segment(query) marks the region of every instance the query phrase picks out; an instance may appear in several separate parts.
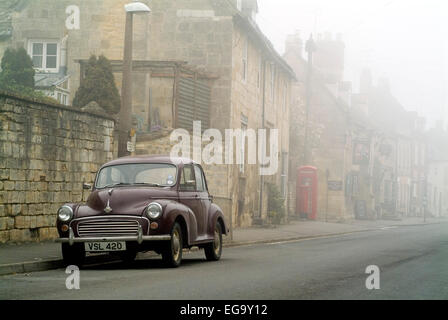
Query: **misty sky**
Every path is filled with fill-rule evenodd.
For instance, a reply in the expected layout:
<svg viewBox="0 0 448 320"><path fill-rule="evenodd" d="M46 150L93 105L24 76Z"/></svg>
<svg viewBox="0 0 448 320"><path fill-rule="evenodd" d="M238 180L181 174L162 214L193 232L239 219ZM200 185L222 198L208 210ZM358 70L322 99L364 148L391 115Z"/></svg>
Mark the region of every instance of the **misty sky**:
<svg viewBox="0 0 448 320"><path fill-rule="evenodd" d="M299 30L303 39L307 39L312 31L315 34L329 31L335 33L341 32L346 46L346 61L345 80L352 81L354 92L358 91L360 71L365 67L370 67L375 81L381 77L388 77L392 91L407 110L416 110L422 115L427 117L430 124L441 118L445 108L445 120L448 124L448 0L258 0L260 12L257 18L258 23L280 53L284 53L284 42L287 35Z"/></svg>

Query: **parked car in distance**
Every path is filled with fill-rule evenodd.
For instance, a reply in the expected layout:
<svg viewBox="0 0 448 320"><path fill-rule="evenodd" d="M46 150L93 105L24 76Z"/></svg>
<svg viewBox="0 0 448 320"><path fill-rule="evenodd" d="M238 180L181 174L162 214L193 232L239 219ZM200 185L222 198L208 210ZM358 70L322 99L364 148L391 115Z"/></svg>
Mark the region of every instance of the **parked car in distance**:
<svg viewBox="0 0 448 320"><path fill-rule="evenodd" d="M228 230L222 210L213 202L213 198L208 191L206 178L201 166L189 159L164 156L133 156L117 159L105 164L98 170L93 187L85 184L83 188L92 190L86 204L67 203L58 210L57 227L60 238L56 241L61 242L63 258L66 264L79 266L83 264L87 252L107 252L118 255L125 261L129 262L134 260L138 252L147 251L154 251L161 255L167 266L177 267L182 263L182 249L196 246L203 249L207 260L220 260L222 253L222 235L228 235Z"/></svg>

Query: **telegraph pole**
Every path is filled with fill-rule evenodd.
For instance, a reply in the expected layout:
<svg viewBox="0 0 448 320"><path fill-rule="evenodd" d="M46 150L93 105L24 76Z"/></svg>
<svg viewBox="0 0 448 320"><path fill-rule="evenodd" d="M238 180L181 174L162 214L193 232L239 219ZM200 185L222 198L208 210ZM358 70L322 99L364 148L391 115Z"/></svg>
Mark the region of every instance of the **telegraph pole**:
<svg viewBox="0 0 448 320"><path fill-rule="evenodd" d="M311 98L312 90L311 85L312 87L312 75L313 57L313 53L317 50L313 38L312 33L306 43L305 49L307 53L308 63L306 79L306 89L305 114L306 112L305 129L304 145L303 164L308 165L310 160L309 157L308 137L309 135L309 114Z"/></svg>

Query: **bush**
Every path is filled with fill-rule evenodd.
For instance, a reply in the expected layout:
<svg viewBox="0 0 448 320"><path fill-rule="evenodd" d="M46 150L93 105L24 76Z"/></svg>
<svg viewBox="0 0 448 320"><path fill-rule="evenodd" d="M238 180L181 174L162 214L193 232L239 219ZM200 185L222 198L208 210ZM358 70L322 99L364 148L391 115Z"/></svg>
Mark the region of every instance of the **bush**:
<svg viewBox="0 0 448 320"><path fill-rule="evenodd" d="M20 90L18 92L24 91L29 92L34 92L34 78L35 72L32 61L24 48L14 49L8 48L5 52L1 61L1 66L2 70L0 74L0 89L7 91L15 91Z"/></svg>
<svg viewBox="0 0 448 320"><path fill-rule="evenodd" d="M268 196L268 216L272 224L280 224L285 214L284 200L281 195L281 194L277 185L270 183L267 184Z"/></svg>
<svg viewBox="0 0 448 320"><path fill-rule="evenodd" d="M112 71L111 65L108 59L101 55L98 59L94 54L90 58L86 67L85 78L82 84L76 93L73 101L73 105L79 107L83 107L93 101L97 102L106 112L114 114L118 113L121 105L121 101Z"/></svg>

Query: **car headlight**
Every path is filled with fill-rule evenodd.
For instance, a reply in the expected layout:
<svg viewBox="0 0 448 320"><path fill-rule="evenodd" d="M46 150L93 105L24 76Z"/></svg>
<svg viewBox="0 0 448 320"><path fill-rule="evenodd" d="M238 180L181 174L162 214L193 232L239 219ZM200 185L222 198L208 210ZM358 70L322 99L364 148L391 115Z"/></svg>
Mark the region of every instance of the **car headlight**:
<svg viewBox="0 0 448 320"><path fill-rule="evenodd" d="M58 211L58 219L61 221L66 222L72 219L73 217L73 211L71 207L64 205Z"/></svg>
<svg viewBox="0 0 448 320"><path fill-rule="evenodd" d="M160 204L156 202L153 202L149 204L145 210L147 216L151 219L158 219L161 215L163 210L161 205Z"/></svg>

